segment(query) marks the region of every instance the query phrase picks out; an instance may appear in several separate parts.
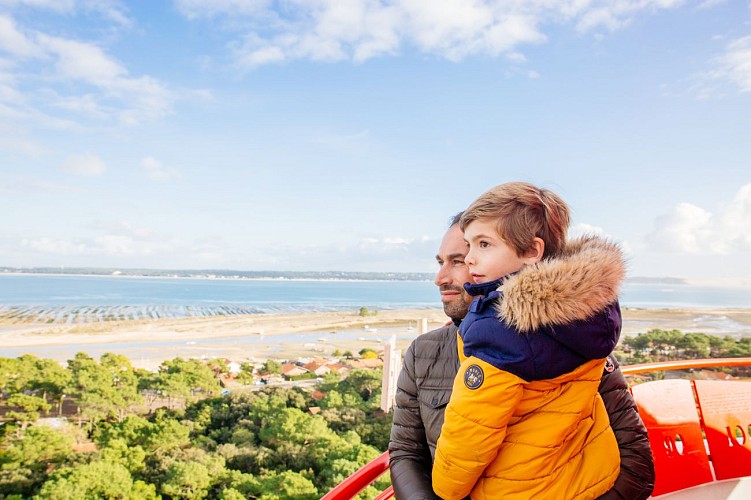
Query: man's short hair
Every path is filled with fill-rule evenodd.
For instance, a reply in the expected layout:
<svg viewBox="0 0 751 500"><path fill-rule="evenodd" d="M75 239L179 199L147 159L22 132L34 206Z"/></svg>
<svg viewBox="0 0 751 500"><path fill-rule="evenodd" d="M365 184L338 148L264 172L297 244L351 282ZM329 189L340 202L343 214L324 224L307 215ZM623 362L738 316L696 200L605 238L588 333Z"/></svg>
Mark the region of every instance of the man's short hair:
<svg viewBox="0 0 751 500"><path fill-rule="evenodd" d="M503 240L516 250L517 255L522 256L528 251L535 237L541 238L545 244L543 258L559 255L565 244L567 230L570 223L570 211L564 200L550 190L539 188L529 183L521 182L511 182L494 187L477 198L461 216L459 223L462 230L475 220L495 221L498 234Z"/></svg>
<svg viewBox="0 0 751 500"><path fill-rule="evenodd" d="M449 223L448 227L451 228L456 225L460 224L461 218L464 213L464 211L460 211L449 219Z"/></svg>

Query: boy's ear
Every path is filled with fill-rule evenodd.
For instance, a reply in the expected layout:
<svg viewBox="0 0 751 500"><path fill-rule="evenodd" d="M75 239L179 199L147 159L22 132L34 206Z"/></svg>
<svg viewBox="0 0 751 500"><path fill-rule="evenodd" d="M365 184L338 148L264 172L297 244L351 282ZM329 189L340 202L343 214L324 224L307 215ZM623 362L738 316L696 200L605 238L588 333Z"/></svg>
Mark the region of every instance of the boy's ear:
<svg viewBox="0 0 751 500"><path fill-rule="evenodd" d="M543 240L538 237L534 237L529 248L525 253L523 257L526 264L533 264L542 260L545 248L545 244Z"/></svg>

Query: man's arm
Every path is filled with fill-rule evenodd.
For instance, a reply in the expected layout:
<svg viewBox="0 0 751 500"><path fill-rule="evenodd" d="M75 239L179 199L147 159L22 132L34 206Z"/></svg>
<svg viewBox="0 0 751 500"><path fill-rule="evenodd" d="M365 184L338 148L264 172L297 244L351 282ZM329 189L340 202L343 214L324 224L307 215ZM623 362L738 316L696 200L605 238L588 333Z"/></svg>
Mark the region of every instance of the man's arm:
<svg viewBox="0 0 751 500"><path fill-rule="evenodd" d="M629 390L628 385L614 357L610 355L598 390L603 400L609 416L611 425L618 443L621 460L620 473L613 487L599 498L605 500L640 500L648 498L653 490L655 477L653 460L646 429L639 415L633 398Z"/></svg>
<svg viewBox="0 0 751 500"><path fill-rule="evenodd" d="M400 500L431 500L439 498L433 494L431 476L432 460L421 417L417 386L415 380L415 356L413 343L405 354L404 364L398 378L393 420L389 445L390 459L390 472L395 495Z"/></svg>

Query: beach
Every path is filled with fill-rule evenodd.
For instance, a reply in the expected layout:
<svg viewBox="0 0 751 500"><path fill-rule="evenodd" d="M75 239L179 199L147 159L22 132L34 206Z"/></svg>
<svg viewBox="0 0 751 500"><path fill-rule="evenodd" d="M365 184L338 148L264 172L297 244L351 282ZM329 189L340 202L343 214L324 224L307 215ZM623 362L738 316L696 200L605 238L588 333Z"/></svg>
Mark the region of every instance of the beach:
<svg viewBox="0 0 751 500"><path fill-rule="evenodd" d="M0 356L14 357L26 353L65 361L81 350L95 357L106 351L127 355L136 366L154 370L163 360L178 357L220 357L240 361L262 361L266 359L293 359L332 355L335 351L356 353L366 346L378 350L394 335L398 349L405 350L420 332L425 321L428 331L446 324L448 319L440 308L381 310L371 316L362 316L355 312L317 312L150 319L72 324L51 324L15 322L6 318L0 321ZM623 308L623 335L633 335L656 328L736 337L751 336L751 309L661 309Z"/></svg>

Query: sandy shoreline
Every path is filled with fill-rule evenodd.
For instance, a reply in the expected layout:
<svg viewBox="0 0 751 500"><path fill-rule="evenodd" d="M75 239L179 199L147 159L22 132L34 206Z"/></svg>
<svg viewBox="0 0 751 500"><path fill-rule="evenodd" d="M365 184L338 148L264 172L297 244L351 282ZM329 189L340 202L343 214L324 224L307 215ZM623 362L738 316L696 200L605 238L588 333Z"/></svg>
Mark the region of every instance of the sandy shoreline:
<svg viewBox="0 0 751 500"><path fill-rule="evenodd" d="M22 324L0 322L0 355L13 357L26 353L63 360L69 359L78 351L90 352L94 355L109 351L122 353L130 357L136 365L152 368L164 360L176 357L225 357L238 360L288 359L328 355L336 350L357 352L364 347L378 348L392 335L396 336L398 348L404 350L418 334L422 319L427 319L428 330L442 326L448 319L440 308L402 310L380 310L377 315L363 317L354 312L327 312L280 314L261 314L212 317L119 321L71 325ZM751 309L630 309L623 309L624 323L623 334L631 335L657 328L739 337L751 335Z"/></svg>

